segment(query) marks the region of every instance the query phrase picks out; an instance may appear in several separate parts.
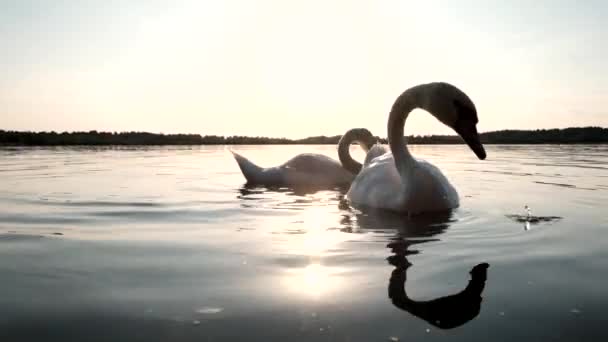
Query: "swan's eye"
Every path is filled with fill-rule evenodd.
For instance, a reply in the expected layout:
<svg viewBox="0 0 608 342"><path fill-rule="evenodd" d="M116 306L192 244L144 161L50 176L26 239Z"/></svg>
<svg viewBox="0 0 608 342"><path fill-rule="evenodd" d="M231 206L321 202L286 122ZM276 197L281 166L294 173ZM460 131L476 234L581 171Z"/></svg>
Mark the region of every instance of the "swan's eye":
<svg viewBox="0 0 608 342"><path fill-rule="evenodd" d="M468 106L464 104L460 101L458 100L454 100L453 102L457 112L458 116L458 120L473 121L471 122L477 123L478 121L477 113L475 109Z"/></svg>

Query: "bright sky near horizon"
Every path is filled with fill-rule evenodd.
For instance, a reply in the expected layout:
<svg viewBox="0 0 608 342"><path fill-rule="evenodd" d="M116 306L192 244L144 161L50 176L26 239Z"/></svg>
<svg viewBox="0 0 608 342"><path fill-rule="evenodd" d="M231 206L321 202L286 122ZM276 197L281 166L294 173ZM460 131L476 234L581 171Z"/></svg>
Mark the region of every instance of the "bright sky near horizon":
<svg viewBox="0 0 608 342"><path fill-rule="evenodd" d="M396 97L409 86L432 81L447 81L463 89L475 102L480 116L479 130L526 129L577 126L608 126L608 1L522 0L399 1L235 0L211 1L129 0L54 0L0 0L0 69L0 129L23 130L69 130L138 131L232 135L254 135L295 138L316 135L337 135L353 127L368 127L375 135L386 136L387 113ZM407 134L452 133L432 117L421 112L409 117L405 130Z"/></svg>

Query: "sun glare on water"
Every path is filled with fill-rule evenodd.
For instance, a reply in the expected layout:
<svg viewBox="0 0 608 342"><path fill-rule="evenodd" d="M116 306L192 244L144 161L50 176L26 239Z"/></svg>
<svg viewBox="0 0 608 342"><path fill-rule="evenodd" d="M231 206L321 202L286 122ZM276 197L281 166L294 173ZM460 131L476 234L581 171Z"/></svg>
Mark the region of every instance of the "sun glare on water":
<svg viewBox="0 0 608 342"><path fill-rule="evenodd" d="M299 259L303 257L308 261L305 265L286 269L284 277L284 287L289 294L295 294L306 298L318 300L339 289L343 284L343 268L328 265L323 261L340 252L340 244L355 237L329 228L337 225L335 215L329 215L322 206L321 209L311 210L306 214L306 226L304 227L305 233L291 239L285 247L288 254Z"/></svg>
<svg viewBox="0 0 608 342"><path fill-rule="evenodd" d="M330 267L325 266L319 263L312 263L303 268L288 270L285 282L286 287L290 293L294 293L300 295L317 300L335 291L341 287L343 278L338 274L340 270Z"/></svg>

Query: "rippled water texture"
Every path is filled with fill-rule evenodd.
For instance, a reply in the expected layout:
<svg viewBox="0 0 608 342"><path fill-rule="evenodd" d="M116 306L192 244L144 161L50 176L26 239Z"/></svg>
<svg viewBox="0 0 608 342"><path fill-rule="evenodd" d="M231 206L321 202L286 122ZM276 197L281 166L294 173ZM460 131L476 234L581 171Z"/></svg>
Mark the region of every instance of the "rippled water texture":
<svg viewBox="0 0 608 342"><path fill-rule="evenodd" d="M606 340L608 246L605 231L608 227L608 146L488 146L488 160L479 162L465 146L415 146L411 152L438 165L461 193L461 207L450 214L410 219L378 212L361 212L350 207L339 189L314 192L243 187L244 180L226 147L84 148L1 148L0 153L0 341L266 341L282 339L290 341L367 341L444 340L477 341ZM264 166L276 165L301 152L318 152L337 158L334 146L239 146L234 149ZM529 220L524 205L531 208Z"/></svg>

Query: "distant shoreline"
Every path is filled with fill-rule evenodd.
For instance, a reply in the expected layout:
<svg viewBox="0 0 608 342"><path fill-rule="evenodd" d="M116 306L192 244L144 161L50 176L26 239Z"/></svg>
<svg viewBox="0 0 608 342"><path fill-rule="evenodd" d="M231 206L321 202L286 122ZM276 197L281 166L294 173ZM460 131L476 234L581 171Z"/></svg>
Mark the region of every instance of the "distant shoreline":
<svg viewBox="0 0 608 342"><path fill-rule="evenodd" d="M82 132L42 132L10 131L0 130L0 146L62 146L83 145L87 146L130 145L313 145L333 145L337 144L341 136L317 136L300 139L296 139L261 137L203 135L197 134L160 134L144 132L100 132L96 131ZM480 137L483 144L601 144L608 143L608 128L596 127L574 127L576 128L529 130L505 130L481 133ZM462 139L455 135L431 135L421 136L407 136L408 144L436 145L441 144L463 144ZM378 138L382 143L386 143L386 138Z"/></svg>

